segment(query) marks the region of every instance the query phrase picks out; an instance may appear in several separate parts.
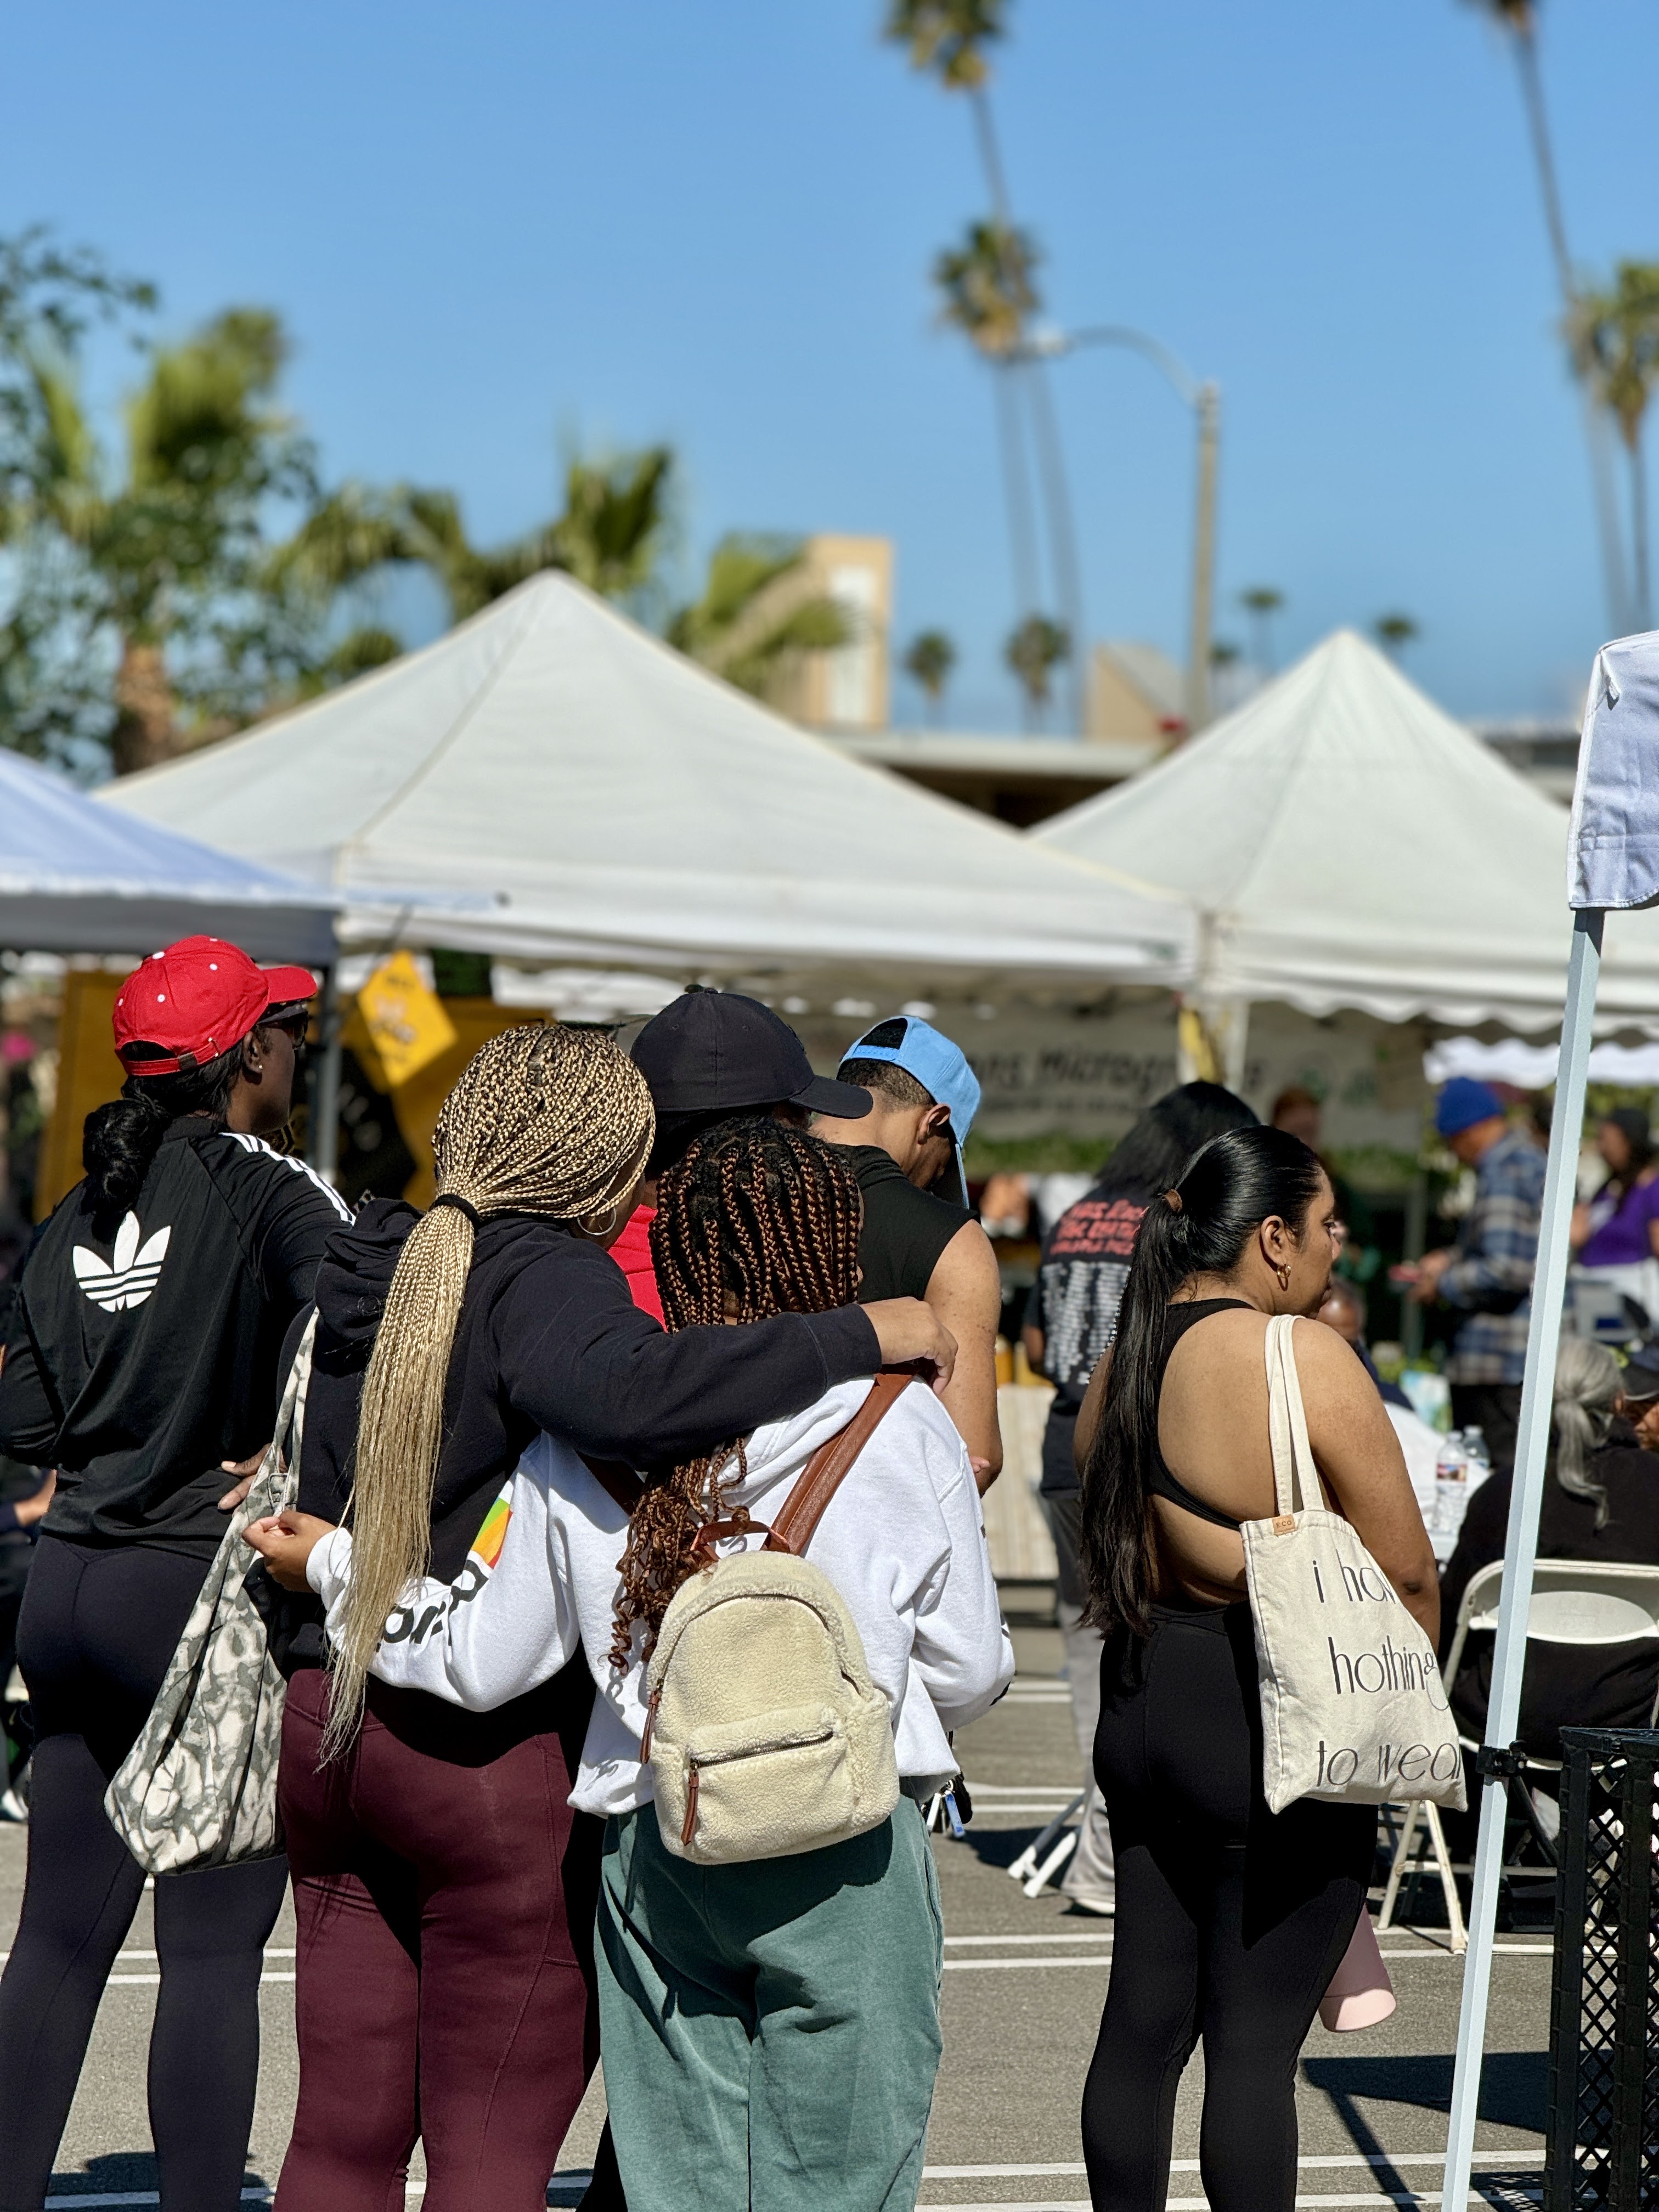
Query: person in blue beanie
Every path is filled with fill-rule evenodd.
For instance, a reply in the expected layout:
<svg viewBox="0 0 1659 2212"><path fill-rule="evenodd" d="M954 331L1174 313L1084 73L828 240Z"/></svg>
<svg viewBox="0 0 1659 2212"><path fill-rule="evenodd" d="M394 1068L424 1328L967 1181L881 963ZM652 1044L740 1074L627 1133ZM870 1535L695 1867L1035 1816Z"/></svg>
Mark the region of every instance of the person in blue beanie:
<svg viewBox="0 0 1659 2212"><path fill-rule="evenodd" d="M1482 1430L1495 1472L1512 1467L1518 1422L1546 1163L1540 1149L1506 1118L1503 1102L1489 1084L1462 1076L1447 1081L1438 1094L1434 1126L1450 1152L1477 1175L1475 1201L1460 1227L1454 1248L1428 1252L1420 1261L1395 1271L1412 1297L1425 1305L1438 1301L1468 1315L1457 1331L1447 1367L1454 1426Z"/></svg>

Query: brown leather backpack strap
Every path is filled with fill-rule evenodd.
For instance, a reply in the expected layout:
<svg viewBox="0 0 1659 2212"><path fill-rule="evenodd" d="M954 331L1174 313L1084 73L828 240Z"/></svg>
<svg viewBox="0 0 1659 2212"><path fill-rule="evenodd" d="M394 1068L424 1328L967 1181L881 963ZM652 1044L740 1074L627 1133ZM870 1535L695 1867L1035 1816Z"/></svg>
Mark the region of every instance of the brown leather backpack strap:
<svg viewBox="0 0 1659 2212"><path fill-rule="evenodd" d="M580 1453L584 1465L621 1510L629 1517L645 1495L645 1486L635 1472L622 1463L594 1458Z"/></svg>
<svg viewBox="0 0 1659 2212"><path fill-rule="evenodd" d="M774 1519L773 1532L797 1556L804 1555L824 1510L883 1419L915 1378L908 1372L882 1372L876 1375L866 1400L848 1425L818 1449L798 1479L785 1507Z"/></svg>

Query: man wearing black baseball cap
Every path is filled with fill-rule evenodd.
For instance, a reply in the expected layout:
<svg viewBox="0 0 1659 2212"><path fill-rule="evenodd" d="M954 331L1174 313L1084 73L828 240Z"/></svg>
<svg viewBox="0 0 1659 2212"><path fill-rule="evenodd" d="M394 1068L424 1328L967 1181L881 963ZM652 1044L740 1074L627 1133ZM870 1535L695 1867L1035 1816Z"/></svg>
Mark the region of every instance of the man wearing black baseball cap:
<svg viewBox="0 0 1659 2212"><path fill-rule="evenodd" d="M769 1008L744 995L692 988L672 1002L641 1029L631 1053L651 1087L658 1127L641 1204L611 1251L628 1275L636 1302L661 1318L648 1253L656 1176L682 1157L701 1131L734 1116L776 1117L803 1127L815 1115L835 1125L827 1139L849 1146L860 1141L851 1125L869 1121L877 1103L870 1087L815 1074L798 1035ZM920 1272L895 1269L891 1213L866 1214L860 1255L866 1276L860 1299L925 1295L964 1349L942 1400L966 1442L981 1490L994 1480L1003 1461L996 1407L994 1342L1000 1291L994 1258L982 1233L967 1212L905 1187L902 1195L920 1209L945 1217L951 1262L932 1248ZM976 1100L978 1087L957 1049L929 1030L927 1036L957 1060ZM872 1149L869 1156L896 1177L891 1161Z"/></svg>
<svg viewBox="0 0 1659 2212"><path fill-rule="evenodd" d="M868 1091L814 1073L801 1041L792 1029L767 1006L741 994L694 988L682 994L645 1025L634 1043L632 1056L649 1084L657 1115L657 1137L647 1173L653 1177L684 1154L700 1130L737 1115L774 1116L804 1127L813 1112L851 1120L869 1115L873 1102Z"/></svg>

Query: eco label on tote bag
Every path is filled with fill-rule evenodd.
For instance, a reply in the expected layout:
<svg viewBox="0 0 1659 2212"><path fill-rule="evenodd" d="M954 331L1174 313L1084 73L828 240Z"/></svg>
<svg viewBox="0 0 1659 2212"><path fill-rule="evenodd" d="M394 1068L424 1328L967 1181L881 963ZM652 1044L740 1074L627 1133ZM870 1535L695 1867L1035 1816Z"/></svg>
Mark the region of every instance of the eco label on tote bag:
<svg viewBox="0 0 1659 2212"><path fill-rule="evenodd" d="M1303 1796L1352 1803L1423 1799L1462 1809L1466 1802L1462 1754L1432 1646L1348 1522L1322 1506L1304 1504L1310 1487L1320 1497L1292 1348L1293 1316L1269 1321L1267 1340L1270 1431L1278 1510L1273 1518L1243 1523L1248 1586L1255 1638L1264 1733L1264 1795L1275 1814Z"/></svg>

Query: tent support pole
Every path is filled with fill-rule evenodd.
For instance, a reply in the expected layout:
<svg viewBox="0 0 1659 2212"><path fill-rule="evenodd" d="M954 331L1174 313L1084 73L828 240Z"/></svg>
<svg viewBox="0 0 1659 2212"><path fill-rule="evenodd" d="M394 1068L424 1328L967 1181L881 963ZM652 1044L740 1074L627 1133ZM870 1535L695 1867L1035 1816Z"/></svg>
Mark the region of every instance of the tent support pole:
<svg viewBox="0 0 1659 2212"><path fill-rule="evenodd" d="M319 1050L313 1078L309 1138L310 1163L325 1180L333 1186L337 1179L338 1108L341 1074L343 1022L338 1006L337 963L331 963L323 973L319 1015Z"/></svg>
<svg viewBox="0 0 1659 2212"><path fill-rule="evenodd" d="M1568 1232L1574 1198L1601 944L1603 912L1590 908L1576 911L1540 1231L1485 1744L1507 1749L1516 1729L1569 1250ZM1501 1778L1483 1780L1442 2201L1443 2212L1468 2212L1508 1792Z"/></svg>

